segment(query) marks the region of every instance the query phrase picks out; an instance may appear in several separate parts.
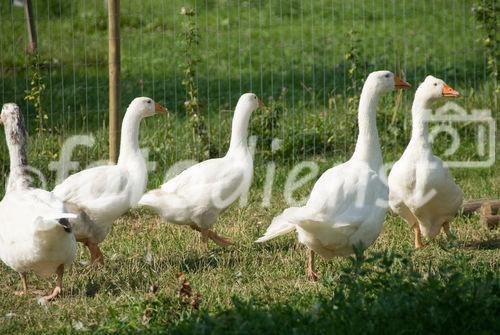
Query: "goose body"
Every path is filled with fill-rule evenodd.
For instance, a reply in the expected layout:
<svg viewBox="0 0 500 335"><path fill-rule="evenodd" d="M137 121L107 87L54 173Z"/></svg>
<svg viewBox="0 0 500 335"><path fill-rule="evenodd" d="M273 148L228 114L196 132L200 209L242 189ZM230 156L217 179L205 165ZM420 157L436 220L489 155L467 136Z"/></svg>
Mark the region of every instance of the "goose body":
<svg viewBox="0 0 500 335"><path fill-rule="evenodd" d="M286 210L279 216L274 219L272 224L265 236L257 241L262 242L270 239L269 232L273 229L273 225L281 223L296 231L300 242L327 259L336 256L347 256L353 252L353 246L360 245L367 247L373 243L381 232L386 211L383 205L383 199L387 199L388 191L387 187L382 181L377 171L364 162L351 160L326 171L317 181L305 206L301 207L293 207Z"/></svg>
<svg viewBox="0 0 500 335"><path fill-rule="evenodd" d="M431 146L428 140L428 132L426 119L430 114L430 107L432 102L447 96L451 97L458 96L458 92L454 91L441 80L429 75L417 90L412 108L412 116L413 122L412 137L402 156L394 165L388 177L388 182L390 191L389 198L389 204L392 210L406 220L415 230L415 244L417 248L422 246L420 238L420 232L427 238L433 238L440 232L443 227L448 234L449 223L460 209L463 199L463 194L460 188L455 182L450 172L441 159L433 154Z"/></svg>
<svg viewBox="0 0 500 335"><path fill-rule="evenodd" d="M211 230L220 214L249 189L253 174L253 159L247 144L248 126L251 113L259 106L260 102L254 94L248 93L241 96L238 102L233 119L230 147L225 157L204 161L189 168L167 182L160 187L145 194L138 204L154 209L165 221L179 225L187 225L201 233L205 243L210 239L220 245L232 244Z"/></svg>
<svg viewBox="0 0 500 335"><path fill-rule="evenodd" d="M161 186L161 188L147 193L139 203L152 208L153 202L159 214L168 222L180 225L196 224L200 229L211 229L219 216L225 209L242 195L249 188L253 173L253 160L250 152L246 151L239 156L226 156L222 158L208 160L191 167Z"/></svg>
<svg viewBox="0 0 500 335"><path fill-rule="evenodd" d="M62 202L49 192L31 187L29 178L25 172L27 161L25 151L25 137L20 110L15 104L4 104L0 118L4 126L10 157L10 172L5 196L0 203L0 257L2 261L21 275L23 294L27 292L26 273L32 271L45 278L57 272L58 278L58 283L52 294L44 298L49 301L59 294L62 288L62 277L64 268L69 266L74 260L76 252L76 242L68 220L76 216L67 212Z"/></svg>
<svg viewBox="0 0 500 335"><path fill-rule="evenodd" d="M384 204L388 196L388 189L384 182L381 151L376 126L376 106L378 98L381 94L391 91L396 87L410 87L388 71L378 71L370 74L365 83L361 95L358 115L359 133L355 151L350 160L326 171L317 181L305 206L288 208L281 214L274 218L263 237L259 238L256 242L263 242L292 231L297 231L299 241L310 249L308 264L308 275L311 280L317 280L317 275L314 270L314 251L326 258L337 256L345 256L351 254L356 246L366 248L372 244L381 232L386 211Z"/></svg>
<svg viewBox="0 0 500 335"><path fill-rule="evenodd" d="M64 202L69 211L77 215L76 219L71 220L76 239L88 246L93 262L103 262L103 256L98 246L106 237L109 233L115 220L137 204L144 192L147 182L147 170L146 163L139 148L138 139L140 122L143 118L166 110L146 96L133 100L126 112L122 126L121 145L118 163L114 165L96 167L82 171L71 176L55 187L53 191L56 196Z"/></svg>
<svg viewBox="0 0 500 335"><path fill-rule="evenodd" d="M109 233L113 222L136 204L145 188L147 180L144 164L134 173L123 167L116 165L102 166L83 171L71 176L55 188L53 192L64 201L70 211L78 215L76 219L71 220L77 241L87 241L97 244L101 243Z"/></svg>
<svg viewBox="0 0 500 335"><path fill-rule="evenodd" d="M49 192L39 189L26 189L7 193L0 203L0 215L2 219L0 226L0 257L4 263L19 273L25 273L32 271L43 277L47 277L55 273L60 266L70 266L76 255L76 242L70 226L67 222L67 218L75 217L65 210L62 202Z"/></svg>

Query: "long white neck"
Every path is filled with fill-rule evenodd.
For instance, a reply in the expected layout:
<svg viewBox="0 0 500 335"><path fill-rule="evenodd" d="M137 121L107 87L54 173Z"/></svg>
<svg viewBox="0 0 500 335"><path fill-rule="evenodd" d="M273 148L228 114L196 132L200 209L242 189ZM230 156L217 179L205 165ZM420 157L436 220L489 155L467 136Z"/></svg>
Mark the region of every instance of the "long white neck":
<svg viewBox="0 0 500 335"><path fill-rule="evenodd" d="M248 136L248 131L250 116L252 111L247 105L243 104L237 104L234 114L232 124L232 128L230 146L227 154L238 152L242 150L247 150L248 148L247 140Z"/></svg>
<svg viewBox="0 0 500 335"><path fill-rule="evenodd" d="M412 133L411 137L410 144L417 145L421 147L430 148L428 137L428 123L426 119L430 114L430 101L424 97L421 96L417 90L412 106Z"/></svg>
<svg viewBox="0 0 500 335"><path fill-rule="evenodd" d="M122 124L121 133L120 152L118 161L118 165L123 165L127 167L131 160L140 159L144 160L139 147L139 133L140 123L143 117L137 113L128 110L132 107L129 107L124 117Z"/></svg>
<svg viewBox="0 0 500 335"><path fill-rule="evenodd" d="M130 198L130 203L133 205L137 204L139 200L145 191L148 179L147 167L145 159L139 147L139 135L140 123L143 117L134 111L130 110L130 106L123 119L121 131L121 139L119 159L118 160L117 165L129 171L129 176L126 182L131 184L133 192L129 194Z"/></svg>
<svg viewBox="0 0 500 335"><path fill-rule="evenodd" d="M26 168L28 164L26 152L26 144L24 127L21 119L15 121L16 125L10 124L5 128L6 140L8 148L10 160L10 173L8 179L6 190L6 193L16 190L22 190L30 187L31 180L26 173Z"/></svg>
<svg viewBox="0 0 500 335"><path fill-rule="evenodd" d="M366 83L363 88L360 99L358 114L358 119L359 133L354 153L351 159L361 160L366 162L374 169L378 169L382 164L382 157L376 123L376 108L379 95L375 88L370 83Z"/></svg>

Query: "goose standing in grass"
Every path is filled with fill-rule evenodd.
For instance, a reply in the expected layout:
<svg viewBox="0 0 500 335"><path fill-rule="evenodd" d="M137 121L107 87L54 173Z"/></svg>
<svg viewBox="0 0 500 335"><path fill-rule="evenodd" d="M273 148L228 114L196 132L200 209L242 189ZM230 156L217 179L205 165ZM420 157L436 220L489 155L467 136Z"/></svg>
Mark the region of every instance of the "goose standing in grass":
<svg viewBox="0 0 500 335"><path fill-rule="evenodd" d="M354 153L350 160L326 171L316 183L305 206L288 208L281 214L273 219L264 236L255 242L264 242L292 231L297 231L299 241L310 249L307 264L307 273L310 280L316 281L318 276L314 268L314 256L315 252L326 258L350 255L356 246L367 248L374 242L381 232L386 212L388 189L384 181L382 156L376 124L376 107L379 96L398 88L407 88L411 86L387 70L370 73L363 87L360 99L358 114L359 133Z"/></svg>
<svg viewBox="0 0 500 335"><path fill-rule="evenodd" d="M67 218L77 217L75 215L67 213L62 202L51 193L44 190L31 187L31 181L26 172L27 164L25 134L21 113L17 105L10 103L3 106L0 116L0 124L4 125L10 160L10 172L7 183L6 194L0 204L0 258L5 263L20 274L22 285L22 291L17 294L27 294L27 272L32 271L46 278L56 272L57 276L57 284L52 293L44 297L47 302L53 299L61 292L64 268L71 265L75 257L76 251L76 242Z"/></svg>
<svg viewBox="0 0 500 335"><path fill-rule="evenodd" d="M143 118L167 111L166 109L148 97L141 97L133 100L126 111L122 125L119 159L116 165L101 166L82 171L71 176L54 188L54 194L63 201L70 212L78 215L77 219L70 220L77 240L86 245L90 252L92 263L98 262L103 264L103 256L98 245L103 241L110 231L114 221L137 203L144 192L147 182L147 166L139 146L139 133L140 123Z"/></svg>
<svg viewBox="0 0 500 335"><path fill-rule="evenodd" d="M252 112L263 105L254 93L246 93L240 97L235 110L232 125L232 132L229 150L225 156L221 158L208 160L192 166L157 189L150 191L142 197L139 204L154 210L166 221L174 224L190 226L194 230L199 231L207 248L209 239L221 246L227 246L233 243L211 230L220 214L243 194L248 191L253 177L253 159L247 143L249 121Z"/></svg>
<svg viewBox="0 0 500 335"><path fill-rule="evenodd" d="M412 134L411 139L401 158L394 165L389 175L388 182L390 191L389 196L389 204L392 210L399 215L413 227L415 236L415 248L422 248L421 233L427 238L433 238L440 232L441 228L450 236L449 223L457 213L462 205L463 195L460 187L456 185L450 172L441 159L433 155L429 138L427 120L430 115L432 103L446 97L458 97L459 93L450 87L442 80L428 75L425 80L417 89L412 107Z"/></svg>

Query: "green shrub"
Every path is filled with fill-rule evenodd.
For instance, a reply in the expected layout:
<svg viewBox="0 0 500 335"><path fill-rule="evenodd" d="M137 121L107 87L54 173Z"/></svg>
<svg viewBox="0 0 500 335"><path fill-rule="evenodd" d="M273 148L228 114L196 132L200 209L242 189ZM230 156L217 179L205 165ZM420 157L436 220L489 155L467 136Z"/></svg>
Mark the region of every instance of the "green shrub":
<svg viewBox="0 0 500 335"><path fill-rule="evenodd" d="M485 48L487 60L487 66L490 75L495 85L496 93L500 93L497 85L498 79L498 66L497 62L500 57L498 26L498 18L500 11L500 6L497 0L482 0L473 6L472 10L476 19L479 23L479 27L485 35L481 39Z"/></svg>

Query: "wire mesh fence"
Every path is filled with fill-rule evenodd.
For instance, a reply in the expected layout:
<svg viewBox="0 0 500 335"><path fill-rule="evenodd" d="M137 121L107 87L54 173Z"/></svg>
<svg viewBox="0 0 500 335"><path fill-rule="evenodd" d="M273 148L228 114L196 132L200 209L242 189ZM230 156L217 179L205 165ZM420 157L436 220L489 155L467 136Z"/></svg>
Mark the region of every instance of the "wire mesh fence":
<svg viewBox="0 0 500 335"><path fill-rule="evenodd" d="M159 179L167 166L181 159L200 159L224 154L229 142L231 113L240 94L251 91L260 96L269 109L268 113L255 113L250 132L257 137L257 158L280 160L291 163L306 159L324 158L340 161L351 155L356 138L356 107L363 80L370 71L385 68L403 76L416 87L429 73L441 78L461 92L463 97L458 103L463 109L486 108L493 110L493 118L497 120L496 79L491 63L498 50L484 42L489 37L485 18L489 13L479 11L491 3L496 14L496 1L442 0L371 0L359 1L317 0L189 1L121 1L122 89L122 116L128 103L136 96L149 96L169 107L170 116L146 121L141 134L141 145L149 149L150 159L159 163ZM23 8L10 1L0 2L0 65L2 102L17 102L24 112L28 133L36 136L30 143L38 167L54 179L55 172L48 168L49 162L59 158L61 144L71 134L90 134L94 140L91 146L77 147L72 159L84 165L107 157L108 74L107 69L107 21L106 0L43 0L35 1L33 10L38 34L38 52L35 58L24 51L28 45ZM383 99L378 119L385 155L393 159L404 150L410 130L412 94L398 93ZM208 134L208 151L197 149L185 103L193 88ZM41 87L39 107L26 97ZM8 172L8 163L2 159L2 176ZM472 137L475 130L461 129L466 136ZM465 149L461 157L471 157L471 150ZM8 157L3 145L1 157ZM193 85L189 90L186 83L191 80Z"/></svg>

